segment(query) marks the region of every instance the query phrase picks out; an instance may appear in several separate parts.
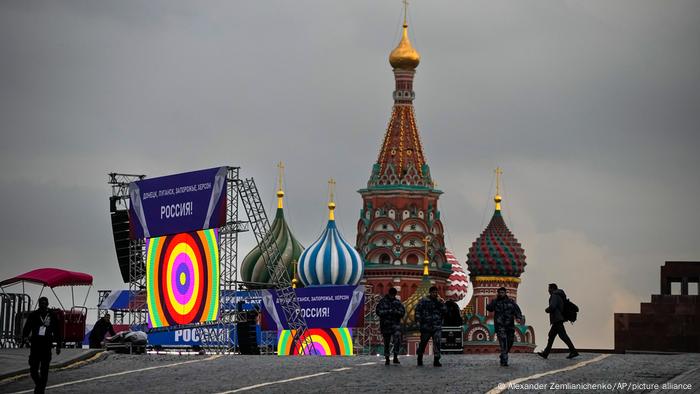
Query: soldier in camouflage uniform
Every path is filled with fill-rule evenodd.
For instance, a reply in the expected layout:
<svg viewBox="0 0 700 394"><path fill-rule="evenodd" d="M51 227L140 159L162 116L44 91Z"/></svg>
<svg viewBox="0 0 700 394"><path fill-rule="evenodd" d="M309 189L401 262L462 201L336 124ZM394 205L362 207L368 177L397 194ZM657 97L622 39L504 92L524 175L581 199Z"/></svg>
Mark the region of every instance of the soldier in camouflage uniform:
<svg viewBox="0 0 700 394"><path fill-rule="evenodd" d="M500 356L500 362L501 366L508 366L508 354L513 344L514 340L515 320L524 320L519 306L515 302L507 296L506 287L500 287L497 292L497 298L491 301L486 307L487 311L494 312L494 325L501 351Z"/></svg>
<svg viewBox="0 0 700 394"><path fill-rule="evenodd" d="M378 304L375 311L380 320L380 329L383 336L384 344L385 365L390 365L390 347L393 343L393 364L400 364L398 357L398 353L400 349L402 332L401 327L401 320L405 313L405 309L401 301L396 298L397 290L393 287L389 289L388 294L383 297Z"/></svg>
<svg viewBox="0 0 700 394"><path fill-rule="evenodd" d="M433 365L436 367L441 367L440 358L440 346L442 325L443 319L446 313L446 308L443 300L438 295L438 289L434 286L429 289L429 296L420 300L415 311L415 320L419 323L421 336L419 345L417 351L417 362L418 366L423 366L423 354L428 341L432 338L433 346L434 360Z"/></svg>

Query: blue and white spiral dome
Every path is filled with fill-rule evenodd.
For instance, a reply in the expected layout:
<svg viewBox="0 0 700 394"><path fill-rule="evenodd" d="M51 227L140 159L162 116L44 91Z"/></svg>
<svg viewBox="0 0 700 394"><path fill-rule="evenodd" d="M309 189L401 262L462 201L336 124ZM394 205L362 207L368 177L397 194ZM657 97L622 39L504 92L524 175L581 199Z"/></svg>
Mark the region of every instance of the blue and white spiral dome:
<svg viewBox="0 0 700 394"><path fill-rule="evenodd" d="M329 218L326 228L319 238L302 253L299 260L297 273L302 283L306 286L333 285L357 285L361 280L363 273L363 264L359 253L347 242L343 238L336 226L334 215L335 204L331 202L328 206L330 211Z"/></svg>

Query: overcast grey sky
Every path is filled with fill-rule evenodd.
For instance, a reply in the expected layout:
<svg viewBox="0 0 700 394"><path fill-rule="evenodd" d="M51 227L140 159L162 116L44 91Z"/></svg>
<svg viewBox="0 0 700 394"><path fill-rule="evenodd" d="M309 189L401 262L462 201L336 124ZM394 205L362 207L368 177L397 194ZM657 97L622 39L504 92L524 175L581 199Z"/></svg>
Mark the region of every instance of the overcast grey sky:
<svg viewBox="0 0 700 394"><path fill-rule="evenodd" d="M1 278L49 265L93 273L97 289L122 288L109 224L107 173L115 171L156 176L222 165L241 165L244 177L254 176L270 209L274 208L275 162L286 163L286 214L295 235L306 247L316 239L325 221L326 179L337 178L337 219L346 239L354 243L361 198L355 191L365 186L382 141L392 106L393 76L386 57L399 41L401 1L7 1L0 2L0 155ZM492 215L493 168L504 167L504 212L507 223L525 249L528 261L518 300L536 331L538 344L544 344L548 325L544 312L547 282L558 282L581 307L580 321L569 329L578 347L613 347L613 311L635 312L658 288L659 267L665 260L700 259L698 194L700 159L700 2L632 0L607 1L515 0L414 1L409 8L410 35L422 58L415 80L417 122L433 177L445 193L439 201L450 247L461 261ZM242 236L241 255L253 246L251 234Z"/></svg>

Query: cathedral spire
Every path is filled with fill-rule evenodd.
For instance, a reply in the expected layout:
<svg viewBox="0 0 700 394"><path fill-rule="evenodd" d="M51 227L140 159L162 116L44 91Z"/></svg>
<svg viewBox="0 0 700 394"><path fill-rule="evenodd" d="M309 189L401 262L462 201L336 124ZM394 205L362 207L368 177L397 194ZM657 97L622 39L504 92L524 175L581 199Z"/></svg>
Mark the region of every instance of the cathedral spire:
<svg viewBox="0 0 700 394"><path fill-rule="evenodd" d="M415 187L431 190L435 188L431 178L429 168L426 162L416 123L413 105L415 94L413 90L413 82L416 68L420 61L420 55L412 45L408 37L407 10L407 2L404 1L404 22L402 28L402 37L396 48L390 53L389 60L392 67L395 79L395 89L393 93L394 104L391 116L377 162L373 168L371 176L368 182L368 188L397 186L402 187Z"/></svg>
<svg viewBox="0 0 700 394"><path fill-rule="evenodd" d="M494 198L495 206L495 210L497 211L501 211L501 204L502 198L500 194L500 177L503 173L503 170L499 167L497 167L494 172L495 172L496 176L496 194Z"/></svg>
<svg viewBox="0 0 700 394"><path fill-rule="evenodd" d="M413 47L408 37L407 10L408 6L408 2L404 0L404 19L402 27L402 37L396 48L390 53L389 60L390 63L394 69L414 70L420 62L420 55L417 50Z"/></svg>
<svg viewBox="0 0 700 394"><path fill-rule="evenodd" d="M388 276L393 279L390 285L398 289L401 300L406 300L406 314L404 321L408 330L417 328L412 313L420 299L426 295L433 284L443 295L451 272L451 265L446 262L444 231L438 206L441 191L436 189L425 156L415 117L413 83L420 56L409 40L407 4L404 0L402 30L400 40L389 56L395 81L392 112L379 150L379 154L373 165L367 187L357 191L362 195L363 205L357 227L356 249L364 259L366 283L378 289L386 289ZM430 240L422 241L427 235Z"/></svg>
<svg viewBox="0 0 700 394"><path fill-rule="evenodd" d="M431 240L429 236L426 236L422 239L424 243L424 251L423 272L423 276L428 278L429 274L429 267L428 248L429 244L430 240Z"/></svg>
<svg viewBox="0 0 700 394"><path fill-rule="evenodd" d="M279 185L278 190L276 194L278 199L278 209L282 209L283 207L283 196L284 198L283 183L284 165L281 160L277 166L279 170Z"/></svg>
<svg viewBox="0 0 700 394"><path fill-rule="evenodd" d="M334 201L335 184L336 184L335 180L331 177L328 182L329 188L329 200L328 204L329 214L329 221L333 221L335 220L334 216L334 212L336 205Z"/></svg>

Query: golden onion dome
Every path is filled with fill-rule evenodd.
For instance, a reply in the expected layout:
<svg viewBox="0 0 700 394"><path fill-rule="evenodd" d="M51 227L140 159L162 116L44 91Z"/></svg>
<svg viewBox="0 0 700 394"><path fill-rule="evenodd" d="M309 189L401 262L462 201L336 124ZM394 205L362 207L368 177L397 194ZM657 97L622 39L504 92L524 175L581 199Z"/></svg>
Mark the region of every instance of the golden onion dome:
<svg viewBox="0 0 700 394"><path fill-rule="evenodd" d="M415 311L418 304L421 300L429 295L429 291L431 284L429 277L429 263L426 257L423 264L423 276L421 282L415 292L408 298L404 304L406 312L402 320L402 323L407 331L413 331L419 328L415 315ZM426 250L426 255L427 257L427 248Z"/></svg>
<svg viewBox="0 0 700 394"><path fill-rule="evenodd" d="M402 37L398 45L389 55L389 62L394 69L414 69L419 65L420 59L420 54L414 49L409 40L407 31L408 25L404 23Z"/></svg>
<svg viewBox="0 0 700 394"><path fill-rule="evenodd" d="M418 323L415 316L415 311L418 304L423 298L428 297L431 283L428 277L424 276L416 291L406 300L404 304L406 312L402 320L402 324L407 331L414 331L418 329Z"/></svg>

